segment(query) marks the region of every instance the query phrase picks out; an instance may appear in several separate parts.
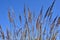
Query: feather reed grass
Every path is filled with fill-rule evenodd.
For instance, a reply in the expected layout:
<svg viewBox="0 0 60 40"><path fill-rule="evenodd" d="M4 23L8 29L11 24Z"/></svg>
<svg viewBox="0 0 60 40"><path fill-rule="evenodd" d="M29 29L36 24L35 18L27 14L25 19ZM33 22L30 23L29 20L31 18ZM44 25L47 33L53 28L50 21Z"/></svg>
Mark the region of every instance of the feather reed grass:
<svg viewBox="0 0 60 40"><path fill-rule="evenodd" d="M31 10L29 8L26 10L26 8L24 4L24 9L23 10L24 10L24 18L25 18L25 21L24 21L25 23L23 24L24 27L20 28L17 29L17 24L15 23L15 19L14 19L13 15L15 15L15 14L13 14L11 15L11 13L10 10L8 10L8 17L11 24L11 23L13 28L12 29L13 29L13 33L11 33L8 28L6 29L6 35L4 34L4 31L2 31L3 29L2 29L3 27L0 25L0 38L1 38L1 40L57 40L58 33L60 33L58 30L55 29L53 29L56 28L56 26L60 25L60 17L57 16L53 19L53 21L52 20L50 20L52 18L53 15L52 14L54 13L52 11L55 3L55 0L53 2L48 8L45 15L43 15L43 7L41 7L40 13L39 13L38 18L35 21L33 20L33 18L32 18L33 16L32 16L32 13ZM19 19L21 24L23 19L22 19L22 16L21 15L19 15ZM48 28L50 28L50 30L45 29L47 28L47 26L44 26L44 23L45 25L48 25ZM47 22L50 22L50 24L46 23L46 21L44 22L45 19L47 20ZM35 26L32 21L34 21L35 22ZM28 17L27 15L26 12L28 12ZM30 27L30 24L31 24L32 27ZM37 37L35 37L36 34L37 34ZM46 19L46 17L49 17ZM22 24L19 27L21 27ZM29 24L29 23L31 23ZM58 27L58 28L60 28ZM32 28L30 29L30 28ZM55 30L53 31L53 30ZM28 11L27 11L28 10ZM34 15L34 14L33 14ZM43 17L44 17L44 18ZM43 19L42 18L43 18ZM49 20L49 21L48 21ZM36 28L36 29L35 29ZM37 33L38 32L38 33ZM10 33L11 33L11 34ZM34 36L33 35L34 35ZM33 37L32 37L33 36Z"/></svg>

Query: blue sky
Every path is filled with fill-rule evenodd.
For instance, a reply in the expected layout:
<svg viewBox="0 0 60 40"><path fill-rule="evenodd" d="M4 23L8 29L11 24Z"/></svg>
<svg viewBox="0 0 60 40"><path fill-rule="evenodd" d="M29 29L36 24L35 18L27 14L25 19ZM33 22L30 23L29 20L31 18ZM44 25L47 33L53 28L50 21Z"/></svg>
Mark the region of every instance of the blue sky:
<svg viewBox="0 0 60 40"><path fill-rule="evenodd" d="M15 15L16 15L16 19L19 19L18 18L19 13L20 14L23 16L23 12L24 4L26 5L26 9L29 7L31 11L31 12L35 12L36 16L38 15L42 6L43 6L43 14L44 16L45 12L50 5L52 4L53 0L0 0L0 25L2 25L3 29L4 30L5 30L5 26L8 25L9 26L8 13L8 8L13 9L14 9ZM54 3L53 13L53 17L57 16L56 15L60 16L60 0L56 0L55 5ZM20 22L17 20L16 20L17 22L18 23ZM18 24L17 24L17 25L18 25Z"/></svg>

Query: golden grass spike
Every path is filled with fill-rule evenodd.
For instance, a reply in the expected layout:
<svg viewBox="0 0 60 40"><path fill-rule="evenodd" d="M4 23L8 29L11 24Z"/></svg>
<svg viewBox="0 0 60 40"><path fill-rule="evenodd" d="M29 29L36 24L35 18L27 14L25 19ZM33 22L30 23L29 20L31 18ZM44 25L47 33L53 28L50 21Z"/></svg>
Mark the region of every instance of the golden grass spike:
<svg viewBox="0 0 60 40"><path fill-rule="evenodd" d="M10 10L8 10L8 16L10 19Z"/></svg>
<svg viewBox="0 0 60 40"><path fill-rule="evenodd" d="M51 34L54 27L55 23L55 22L57 18L57 16L56 16L52 23L50 27L50 32Z"/></svg>
<svg viewBox="0 0 60 40"><path fill-rule="evenodd" d="M8 10L8 17L10 22L12 23L13 22L13 18L11 17L10 10Z"/></svg>
<svg viewBox="0 0 60 40"><path fill-rule="evenodd" d="M24 3L24 17L26 17L26 8Z"/></svg>
<svg viewBox="0 0 60 40"><path fill-rule="evenodd" d="M22 21L21 15L20 14L19 16L20 24Z"/></svg>
<svg viewBox="0 0 60 40"><path fill-rule="evenodd" d="M51 40L56 40L56 36L54 32L51 38ZM57 32L56 31L56 33L57 33Z"/></svg>
<svg viewBox="0 0 60 40"><path fill-rule="evenodd" d="M60 25L60 16L57 21L57 22L56 26Z"/></svg>
<svg viewBox="0 0 60 40"><path fill-rule="evenodd" d="M51 14L54 4L55 4L55 0L54 0L51 6L50 7L48 17L52 14L52 12Z"/></svg>
<svg viewBox="0 0 60 40"><path fill-rule="evenodd" d="M31 24L32 20L32 15L30 9L28 7L28 20Z"/></svg>
<svg viewBox="0 0 60 40"><path fill-rule="evenodd" d="M3 33L2 28L0 24L0 33L2 34L0 34L2 38L2 40L6 39L5 38L4 31Z"/></svg>
<svg viewBox="0 0 60 40"><path fill-rule="evenodd" d="M56 21L58 16L57 15L53 21L54 24L55 22Z"/></svg>
<svg viewBox="0 0 60 40"><path fill-rule="evenodd" d="M36 25L36 29L39 29L40 25L38 21L38 20L37 18Z"/></svg>
<svg viewBox="0 0 60 40"><path fill-rule="evenodd" d="M48 14L50 7L49 7L46 12L45 17L44 15L44 20L48 15Z"/></svg>
<svg viewBox="0 0 60 40"><path fill-rule="evenodd" d="M38 15L38 20L41 21L42 17L43 7L42 5L40 12L39 17Z"/></svg>
<svg viewBox="0 0 60 40"><path fill-rule="evenodd" d="M2 39L4 40L5 39L4 32L1 32L2 36Z"/></svg>
<svg viewBox="0 0 60 40"><path fill-rule="evenodd" d="M12 17L15 18L16 17L14 11L14 9L12 9Z"/></svg>
<svg viewBox="0 0 60 40"><path fill-rule="evenodd" d="M56 0L54 0L50 8L51 11L54 5Z"/></svg>
<svg viewBox="0 0 60 40"><path fill-rule="evenodd" d="M55 36L52 36L51 40L56 40Z"/></svg>
<svg viewBox="0 0 60 40"><path fill-rule="evenodd" d="M51 12L55 2L55 0L54 0L51 6L48 7L50 8L48 8L44 17L44 19L48 16L49 17L52 13Z"/></svg>
<svg viewBox="0 0 60 40"><path fill-rule="evenodd" d="M50 13L49 21L51 21L52 15L53 12Z"/></svg>
<svg viewBox="0 0 60 40"><path fill-rule="evenodd" d="M50 27L50 34L51 34L55 24L52 24Z"/></svg>
<svg viewBox="0 0 60 40"><path fill-rule="evenodd" d="M40 23L40 34L42 31L42 23Z"/></svg>
<svg viewBox="0 0 60 40"><path fill-rule="evenodd" d="M6 35L6 40L11 40L11 36L13 35L10 35L10 31L9 31L8 27L6 27L6 31L7 37Z"/></svg>

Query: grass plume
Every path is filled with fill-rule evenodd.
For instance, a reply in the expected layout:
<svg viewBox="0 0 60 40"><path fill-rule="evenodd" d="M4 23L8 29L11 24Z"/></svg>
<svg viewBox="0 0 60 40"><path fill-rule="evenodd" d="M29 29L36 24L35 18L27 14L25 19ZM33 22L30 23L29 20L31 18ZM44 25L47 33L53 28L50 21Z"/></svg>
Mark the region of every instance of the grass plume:
<svg viewBox="0 0 60 40"><path fill-rule="evenodd" d="M3 31L3 27L0 25L0 37L2 40L57 40L57 37L60 37L58 35L60 32L57 30L57 28L59 28L58 25L60 25L60 17L57 16L53 19L53 21L49 19L52 19L52 17L53 15L52 15L53 14L53 11L52 11L56 0L53 1L53 3L48 7L48 9L46 10L46 14L45 15L43 15L43 12L44 10L43 10L43 6L41 7L39 15L38 15L38 18L35 18L35 22L34 19L32 18L33 16L34 15L34 17L36 16L34 14L32 15L32 13L31 10L29 8L26 10L26 6L24 5L23 12L24 12L24 18L25 20L23 21L23 19L21 15L18 16L19 18L20 23L24 22L24 24L22 24L20 26L19 25L17 25L17 23L15 22L16 20L14 18L16 18L16 16L14 16L15 15L14 10L13 13L10 12L10 10L8 10L8 19L9 19L9 22L12 25L13 28L12 28L13 30L12 30L13 32L9 31L9 29L8 29L10 27L8 26L8 28L6 29L6 35L5 35L5 32ZM28 13L28 16L27 16L27 13ZM45 21L45 19L47 20ZM19 26L19 28L17 26ZM34 21L34 24L33 21ZM37 33L37 36L36 36ZM11 14L13 14L11 15ZM31 23L29 24L29 23ZM51 23L49 24L49 23ZM56 27L57 26L57 28ZM13 16L14 16L14 17ZM48 18L47 17L48 17ZM46 19L47 18L47 19ZM48 21L49 20L49 21ZM44 21L45 21L45 22ZM48 29L47 29L48 28ZM56 29L55 28L56 28ZM11 30L11 29L10 30Z"/></svg>

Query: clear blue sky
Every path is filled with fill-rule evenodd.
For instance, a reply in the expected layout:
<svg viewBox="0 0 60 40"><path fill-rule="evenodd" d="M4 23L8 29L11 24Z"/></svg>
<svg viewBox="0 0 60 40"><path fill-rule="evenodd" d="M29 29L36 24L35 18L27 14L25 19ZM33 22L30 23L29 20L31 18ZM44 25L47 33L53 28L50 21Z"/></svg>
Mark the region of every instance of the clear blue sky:
<svg viewBox="0 0 60 40"><path fill-rule="evenodd" d="M53 0L0 0L0 25L2 25L3 29L4 30L5 30L5 26L8 25L9 26L8 13L8 8L12 9L13 8L15 12L17 18L18 20L18 16L20 13L23 17L23 13L24 3L26 6L27 9L29 7L32 12L36 11L35 12L37 16L38 15L41 7L43 6L43 14L44 14L48 7L52 4ZM53 14L55 14L53 16L57 15L57 13L59 17L60 15L60 0L56 0L53 10ZM17 19L17 24L19 22Z"/></svg>

